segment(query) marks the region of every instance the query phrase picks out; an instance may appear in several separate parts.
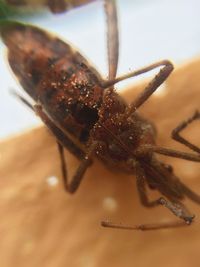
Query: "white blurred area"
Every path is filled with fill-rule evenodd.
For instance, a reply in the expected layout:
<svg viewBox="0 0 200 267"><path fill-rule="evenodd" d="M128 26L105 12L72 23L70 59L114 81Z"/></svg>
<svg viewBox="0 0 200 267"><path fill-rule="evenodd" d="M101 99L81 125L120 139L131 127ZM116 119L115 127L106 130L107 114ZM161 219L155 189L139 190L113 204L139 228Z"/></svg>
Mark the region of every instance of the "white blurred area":
<svg viewBox="0 0 200 267"><path fill-rule="evenodd" d="M162 59L171 59L175 64L179 64L200 55L200 15L199 17L200 4L200 0L123 0L118 0L118 6L120 33L120 50L118 74L122 74ZM95 65L102 75L106 78L107 72L106 44L105 31L105 17L103 7L101 1L85 6L61 15L53 15L49 13L45 15L27 19L25 21L42 27L57 34L72 44ZM0 139L5 138L14 134L17 134L29 128L40 124L40 120L20 102L10 94L9 89L12 88L26 96L16 81L6 62L5 46L0 42L0 77L1 81L0 98ZM135 83L132 78L131 83Z"/></svg>

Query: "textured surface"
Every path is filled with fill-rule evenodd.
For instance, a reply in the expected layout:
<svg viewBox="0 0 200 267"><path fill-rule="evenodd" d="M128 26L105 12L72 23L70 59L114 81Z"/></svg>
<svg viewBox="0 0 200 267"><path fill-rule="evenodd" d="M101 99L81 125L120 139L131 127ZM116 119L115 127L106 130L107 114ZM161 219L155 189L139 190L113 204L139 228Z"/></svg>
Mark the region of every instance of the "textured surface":
<svg viewBox="0 0 200 267"><path fill-rule="evenodd" d="M73 197L65 193L60 178L58 184L50 187L48 181L55 181L47 178L53 175L61 177L58 154L53 137L43 127L1 143L0 148L1 163L0 178L0 234L1 238L0 247L1 266L58 267L100 267L104 266L115 267L147 266L178 267L199 266L197 258L199 254L200 224L200 207L186 200L187 206L197 215L195 224L190 227L150 232L140 232L105 229L100 227L100 220L105 219L132 224L162 221L166 221L174 218L168 211L161 207L152 209L143 208L139 202L136 190L134 177L109 172L100 162L96 162L89 170L78 191ZM141 108L141 112L154 121L158 129L158 143L163 146L176 148L188 151L170 138L170 132L181 120L193 114L194 110L200 107L200 92L199 83L200 61L196 61L176 70L166 84L166 90L163 94L155 95ZM165 157L166 162L172 163L178 176L188 185L200 194L200 164ZM200 146L199 140L200 122L194 124L183 134ZM72 174L77 165L77 161L66 152L67 161ZM127 90L122 93L128 100L132 99L137 92L140 88ZM158 194L154 193L150 197L154 197Z"/></svg>

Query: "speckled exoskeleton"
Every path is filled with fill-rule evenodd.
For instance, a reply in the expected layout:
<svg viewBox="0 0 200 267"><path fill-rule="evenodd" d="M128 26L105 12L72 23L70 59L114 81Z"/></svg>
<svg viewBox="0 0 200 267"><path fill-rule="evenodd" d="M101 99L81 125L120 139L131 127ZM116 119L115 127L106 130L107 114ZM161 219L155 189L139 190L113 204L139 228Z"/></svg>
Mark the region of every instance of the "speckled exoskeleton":
<svg viewBox="0 0 200 267"><path fill-rule="evenodd" d="M167 78L173 70L173 66L170 61L164 60L117 78L116 74L118 57L118 39L116 7L113 1L106 1L108 36L109 79L105 81L83 56L69 45L58 38L37 27L15 22L9 22L1 23L0 30L2 38L8 49L8 59L10 66L24 89L36 103L33 107L24 99L19 97L37 113L56 138L60 154L65 188L69 193L73 193L77 190L86 171L92 163L92 159L95 155L108 166L120 171L135 175L140 199L142 204L147 207L153 207L162 204L183 221L163 223L149 225L140 225L128 229L138 229L147 230L179 226L192 223L194 217L181 202L184 197L188 197L195 202L200 203L200 197L186 186L175 176L172 167L160 162L156 157L156 153L192 161L200 162L200 149L180 136L180 131L194 120L200 118L200 112L195 112L193 116L180 124L171 134L174 139L192 149L196 153L186 153L156 146L156 139L155 128L152 123L139 115L138 110ZM141 94L128 106L114 88L114 84L128 78L145 73L159 67L159 73L154 77ZM69 149L81 162L69 183L67 171L63 148ZM158 190L163 196L151 202L148 198L146 192L146 184L149 188ZM129 228L107 222L102 222L102 226L122 228Z"/></svg>

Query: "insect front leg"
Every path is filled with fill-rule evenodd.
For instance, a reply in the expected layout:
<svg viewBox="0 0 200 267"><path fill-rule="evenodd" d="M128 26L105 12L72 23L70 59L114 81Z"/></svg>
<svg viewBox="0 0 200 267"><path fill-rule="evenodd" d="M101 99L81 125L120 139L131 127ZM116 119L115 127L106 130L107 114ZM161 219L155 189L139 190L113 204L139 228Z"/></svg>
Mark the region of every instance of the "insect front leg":
<svg viewBox="0 0 200 267"><path fill-rule="evenodd" d="M192 150L198 153L200 153L200 148L191 143L181 136L180 137L180 132L183 130L191 123L195 120L200 119L200 113L199 111L195 111L195 113L191 117L186 120L182 122L173 130L171 135L173 139L179 142L188 147Z"/></svg>
<svg viewBox="0 0 200 267"><path fill-rule="evenodd" d="M173 70L173 65L170 61L166 60L163 60L143 68L130 73L109 81L100 81L102 87L106 88L126 79L134 77L150 71L156 68L161 67L162 67L159 72L149 83L145 88L143 92L134 100L130 106L128 113L128 115L130 115L144 103L157 89L168 77Z"/></svg>
<svg viewBox="0 0 200 267"><path fill-rule="evenodd" d="M107 27L107 50L108 58L109 76L109 80L115 78L116 76L118 64L119 44L118 22L117 9L115 0L104 0L104 7L106 15Z"/></svg>

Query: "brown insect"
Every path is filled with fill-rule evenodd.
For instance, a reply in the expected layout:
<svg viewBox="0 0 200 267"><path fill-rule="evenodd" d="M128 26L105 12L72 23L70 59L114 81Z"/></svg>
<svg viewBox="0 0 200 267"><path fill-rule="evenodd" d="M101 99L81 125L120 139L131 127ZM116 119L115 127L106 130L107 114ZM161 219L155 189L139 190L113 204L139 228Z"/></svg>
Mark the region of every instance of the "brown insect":
<svg viewBox="0 0 200 267"><path fill-rule="evenodd" d="M156 157L156 153L200 163L200 148L192 144L180 136L180 132L193 121L200 118L200 114L197 110L192 117L181 123L172 132L173 139L185 145L196 153L187 153L156 146L155 135L155 128L153 124L138 114L138 110L167 78L173 70L173 66L170 61L164 60L125 75L115 78L117 67L118 44L117 19L116 8L113 1L106 1L106 9L108 16L108 38L109 79L104 81L97 72L84 57L67 44L43 30L36 27L14 22L6 23L1 25L1 36L8 49L8 61L13 71L26 91L34 100L37 104L32 107L25 99L21 98L26 104L33 108L55 136L58 142L65 188L70 193L74 193L78 188L86 171L92 163L92 159L95 155L104 162L107 166L136 176L136 184L141 202L145 207L153 207L161 204L183 221L142 225L129 227L108 222L102 222L102 226L119 228L148 230L180 226L191 223L194 217L181 202L183 198L187 197L199 204L200 196L193 192L176 177L171 167L161 162ZM128 106L124 101L114 90L114 84L125 79L142 74L156 68L160 68L158 74L154 77L141 94ZM68 180L66 163L64 157L63 148L66 148L81 160L80 164L70 182ZM159 191L164 196L151 202L146 195L146 186ZM115 42L111 40L110 36L114 36Z"/></svg>

